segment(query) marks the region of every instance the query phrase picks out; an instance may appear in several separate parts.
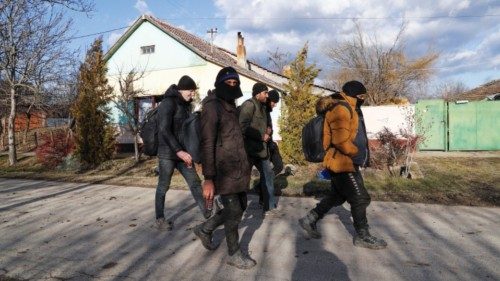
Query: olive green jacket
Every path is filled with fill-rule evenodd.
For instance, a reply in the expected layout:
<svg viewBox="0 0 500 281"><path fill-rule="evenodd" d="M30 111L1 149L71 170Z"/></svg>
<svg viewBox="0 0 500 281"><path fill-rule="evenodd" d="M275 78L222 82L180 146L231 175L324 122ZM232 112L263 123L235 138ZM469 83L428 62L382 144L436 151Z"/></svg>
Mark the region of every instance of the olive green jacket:
<svg viewBox="0 0 500 281"><path fill-rule="evenodd" d="M253 97L246 101L240 106L239 121L244 140L245 149L249 157L264 159L268 159L268 151L266 142L263 141L264 134L266 133L268 121L267 119L266 106Z"/></svg>

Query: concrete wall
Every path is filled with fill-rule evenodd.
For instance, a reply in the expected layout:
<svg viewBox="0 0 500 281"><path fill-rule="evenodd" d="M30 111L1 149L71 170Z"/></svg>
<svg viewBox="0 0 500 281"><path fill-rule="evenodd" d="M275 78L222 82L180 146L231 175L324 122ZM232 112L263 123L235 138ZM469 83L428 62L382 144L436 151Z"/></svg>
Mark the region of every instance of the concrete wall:
<svg viewBox="0 0 500 281"><path fill-rule="evenodd" d="M414 127L413 116L415 108L414 105L396 106L398 105L388 105L386 106L363 106L362 110L366 125L368 138L372 139L376 138L376 134L382 130L385 127L389 128L393 133L399 134L400 129L407 130L414 132L415 128Z"/></svg>

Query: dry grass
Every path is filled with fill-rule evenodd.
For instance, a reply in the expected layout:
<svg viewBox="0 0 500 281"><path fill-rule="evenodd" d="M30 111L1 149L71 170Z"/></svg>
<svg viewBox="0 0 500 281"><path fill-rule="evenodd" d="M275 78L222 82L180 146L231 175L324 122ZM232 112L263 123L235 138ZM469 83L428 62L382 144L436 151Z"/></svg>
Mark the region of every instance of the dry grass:
<svg viewBox="0 0 500 281"><path fill-rule="evenodd" d="M420 179L407 179L396 177L391 177L388 172L368 170L363 172L366 186L369 190L373 200L432 203L453 205L492 206L500 206L500 154L489 155L485 158L475 152L474 157L463 157L455 155L448 157L444 154L433 156L417 157L417 162L424 176ZM59 180L60 181L89 182L149 187L155 187L157 182L154 169L157 164L157 159L146 159L136 165L130 155L122 155L101 165L96 169L83 172L69 171L47 170L35 161L35 157L27 156L21 157L17 166L11 168L7 164L7 156L3 155L0 159L0 177L8 177ZM287 196L321 196L330 189L330 182L316 179L316 173L321 169L320 165L311 165L306 167L302 167L293 175L279 175L275 181L275 187L279 194ZM187 189L184 179L176 171L171 184L172 188Z"/></svg>

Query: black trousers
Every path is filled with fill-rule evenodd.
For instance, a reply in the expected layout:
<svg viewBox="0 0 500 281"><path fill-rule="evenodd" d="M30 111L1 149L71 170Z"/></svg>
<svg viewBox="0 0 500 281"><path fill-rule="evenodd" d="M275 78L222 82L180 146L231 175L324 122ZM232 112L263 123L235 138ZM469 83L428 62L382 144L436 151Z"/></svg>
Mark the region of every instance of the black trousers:
<svg viewBox="0 0 500 281"><path fill-rule="evenodd" d="M229 255L232 255L240 249L239 242L238 226L241 221L243 213L247 207L247 195L245 191L237 194L222 195L220 196L224 208L216 213L216 214L203 223L202 231L210 234L220 225L224 224L224 228Z"/></svg>
<svg viewBox="0 0 500 281"><path fill-rule="evenodd" d="M368 229L368 224L366 214L366 210L371 201L371 198L364 186L363 179L358 167L356 167L356 172L350 173L332 173L331 188L331 192L320 201L313 210L318 214L320 219L333 207L342 205L346 201L351 205L351 213L356 231L358 232L362 229Z"/></svg>

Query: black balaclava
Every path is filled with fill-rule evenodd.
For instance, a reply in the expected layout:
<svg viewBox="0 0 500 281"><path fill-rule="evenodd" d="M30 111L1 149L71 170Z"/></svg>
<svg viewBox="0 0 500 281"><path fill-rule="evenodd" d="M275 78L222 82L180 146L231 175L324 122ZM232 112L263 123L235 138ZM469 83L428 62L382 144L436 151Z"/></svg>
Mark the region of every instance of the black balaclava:
<svg viewBox="0 0 500 281"><path fill-rule="evenodd" d="M364 100L357 98L357 95L364 94L366 94L366 89L364 85L361 82L353 80L345 83L342 88L342 91L348 96L356 98L356 106L359 107L364 103Z"/></svg>
<svg viewBox="0 0 500 281"><path fill-rule="evenodd" d="M235 100L243 95L239 84L240 84L239 76L235 69L231 67L225 67L219 71L214 84L215 86L215 93L217 97L233 104ZM230 79L234 79L238 81L238 85L234 86L227 85L227 84L223 82Z"/></svg>

